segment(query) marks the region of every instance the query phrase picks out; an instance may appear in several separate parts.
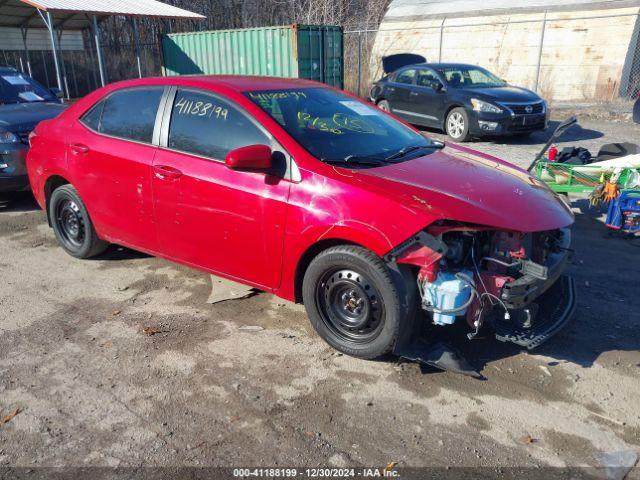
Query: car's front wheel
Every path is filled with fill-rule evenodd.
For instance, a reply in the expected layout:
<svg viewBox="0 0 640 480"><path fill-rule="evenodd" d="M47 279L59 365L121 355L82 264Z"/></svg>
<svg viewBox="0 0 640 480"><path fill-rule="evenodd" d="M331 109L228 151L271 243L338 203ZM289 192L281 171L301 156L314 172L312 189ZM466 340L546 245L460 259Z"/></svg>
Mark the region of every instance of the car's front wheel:
<svg viewBox="0 0 640 480"><path fill-rule="evenodd" d="M108 243L101 240L98 236L85 206L76 189L70 184L59 186L52 194L49 203L49 216L54 232L59 243L66 252L77 258L86 259L102 253L107 247Z"/></svg>
<svg viewBox="0 0 640 480"><path fill-rule="evenodd" d="M306 310L313 326L319 335L334 348L342 352L355 357L370 359L382 356L392 351L398 338L405 311L400 295L403 290L397 287L391 272L380 258L368 250L358 246L344 245L330 248L322 252L312 260L305 273L303 281L303 299Z"/></svg>
<svg viewBox="0 0 640 480"><path fill-rule="evenodd" d="M445 124L446 134L453 140L459 142L465 142L470 139L469 128L469 118L465 108L458 107L451 110L447 116Z"/></svg>

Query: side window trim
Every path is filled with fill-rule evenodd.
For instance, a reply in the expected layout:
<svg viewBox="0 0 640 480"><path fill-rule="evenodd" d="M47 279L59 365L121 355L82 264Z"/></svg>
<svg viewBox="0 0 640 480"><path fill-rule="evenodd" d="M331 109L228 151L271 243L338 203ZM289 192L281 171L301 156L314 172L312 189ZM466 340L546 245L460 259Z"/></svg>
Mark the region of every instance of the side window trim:
<svg viewBox="0 0 640 480"><path fill-rule="evenodd" d="M293 158L286 150L265 127L255 120L243 107L232 100L208 90L198 88L190 87L170 86L168 90L166 97L163 97L165 101L164 106L161 100L161 107L163 111L161 115L161 125L159 129L159 137L158 146L163 149L204 159L212 162L224 164L224 159L219 159L173 148L168 146L169 131L175 98L178 90L187 91L209 96L225 102L229 104L263 133L269 141L272 149L280 151L285 155L287 164L286 169L283 175L283 179L297 182L299 175L294 174L298 171Z"/></svg>
<svg viewBox="0 0 640 480"><path fill-rule="evenodd" d="M163 106L163 101L166 97L168 87L160 85L145 85L141 86L129 87L115 90L100 98L101 99L85 111L78 119L79 123L80 123L94 134L123 141L149 146L159 146L155 139L160 136L159 130L161 125L158 122L160 113ZM95 130L83 122L83 118L93 110L96 108L101 108L102 110L100 114L99 127L101 126L105 103L108 98L117 93L130 90L142 89L144 88L158 89L162 88L163 90L157 112L151 142L145 142L121 137L108 134Z"/></svg>

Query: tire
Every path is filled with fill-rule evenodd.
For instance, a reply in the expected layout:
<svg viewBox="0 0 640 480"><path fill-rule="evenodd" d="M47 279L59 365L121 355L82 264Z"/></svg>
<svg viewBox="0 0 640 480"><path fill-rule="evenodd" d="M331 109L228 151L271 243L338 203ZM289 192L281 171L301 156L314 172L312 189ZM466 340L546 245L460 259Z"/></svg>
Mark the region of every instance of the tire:
<svg viewBox="0 0 640 480"><path fill-rule="evenodd" d="M59 187L52 193L48 206L49 214L54 232L59 243L64 250L73 257L84 259L90 258L104 252L108 246L107 242L99 239L87 210L76 190L72 185L67 184Z"/></svg>
<svg viewBox="0 0 640 480"><path fill-rule="evenodd" d="M374 359L390 353L394 348L400 334L403 319L413 318L407 313L409 303L406 298L401 298L399 291L405 297L407 289L396 284L397 278L381 259L368 250L358 246L344 245L330 248L318 254L311 262L304 275L302 292L305 308L315 330L327 343L337 350L351 356L366 359Z"/></svg>
<svg viewBox="0 0 640 480"><path fill-rule="evenodd" d="M445 123L445 130L447 134L453 141L460 142L465 142L470 139L469 128L469 118L465 109L461 107L458 107L451 110L448 114Z"/></svg>
<svg viewBox="0 0 640 480"><path fill-rule="evenodd" d="M380 100L377 104L378 108L379 108L384 111L391 113L391 109L390 104L387 100Z"/></svg>

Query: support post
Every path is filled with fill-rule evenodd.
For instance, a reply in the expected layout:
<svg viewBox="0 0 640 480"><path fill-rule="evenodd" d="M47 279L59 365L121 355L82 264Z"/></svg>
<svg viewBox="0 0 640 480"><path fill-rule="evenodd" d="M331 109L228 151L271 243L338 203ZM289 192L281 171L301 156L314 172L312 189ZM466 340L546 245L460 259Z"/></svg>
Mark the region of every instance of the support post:
<svg viewBox="0 0 640 480"><path fill-rule="evenodd" d="M133 32L135 49L137 64L139 78L142 78L142 72L140 54L139 36L137 26L137 22L135 17L131 17Z"/></svg>
<svg viewBox="0 0 640 480"><path fill-rule="evenodd" d="M358 30L358 63L357 86L357 95L361 97L361 80L362 74L361 76L362 68L362 32Z"/></svg>
<svg viewBox="0 0 640 480"><path fill-rule="evenodd" d="M444 29L444 25L446 20L445 16L442 20L440 28L439 47L439 51L438 62L442 62L443 45Z"/></svg>
<svg viewBox="0 0 640 480"><path fill-rule="evenodd" d="M63 86L62 79L58 57L57 52L57 41L55 31L55 27L53 22L53 18L50 12L46 12L46 20L40 10L37 11L41 16L49 32L56 75L57 83L59 90L63 91Z"/></svg>
<svg viewBox="0 0 640 480"><path fill-rule="evenodd" d="M68 83L68 79L64 57L64 55L61 44L62 44L62 30L57 32L58 48L61 69L64 88L65 98L70 101L70 92Z"/></svg>
<svg viewBox="0 0 640 480"><path fill-rule="evenodd" d="M538 91L540 76L542 55L543 53L543 48L546 28L547 18L547 11L545 10L542 22L542 26L541 31L539 47L536 73L534 88L535 91Z"/></svg>
<svg viewBox="0 0 640 480"><path fill-rule="evenodd" d="M93 34L96 48L101 86L105 86L106 82L106 77L104 69L102 56L100 42L97 18L94 14L92 20Z"/></svg>
<svg viewBox="0 0 640 480"><path fill-rule="evenodd" d="M30 60L29 51L27 45L27 40L28 28L26 27L22 27L21 30L23 42L24 51L25 53L28 73L31 78L32 76L32 72Z"/></svg>

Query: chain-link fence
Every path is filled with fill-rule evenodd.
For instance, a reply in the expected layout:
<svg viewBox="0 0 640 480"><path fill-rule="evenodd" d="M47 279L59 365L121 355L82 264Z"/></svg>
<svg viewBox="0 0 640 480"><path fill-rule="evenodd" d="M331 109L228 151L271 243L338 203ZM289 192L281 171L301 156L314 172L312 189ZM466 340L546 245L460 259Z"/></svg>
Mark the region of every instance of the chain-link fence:
<svg viewBox="0 0 640 480"><path fill-rule="evenodd" d="M468 19L435 19L419 26L416 21L405 24L383 23L380 29L347 30L344 35L344 88L366 98L372 82L383 76L380 59L384 56L404 52L421 53L430 62L456 62L476 64L489 69L512 84L535 90L550 101L610 101L620 98L637 98L640 92L640 13L610 15L563 15L561 19L548 14L532 14L532 18L516 20L473 22ZM107 82L146 76L161 75L162 57L160 42L140 44L140 67L137 62L134 44L102 44L102 50ZM100 85L94 43L87 40L83 51L64 50L60 53L63 84L66 94L71 98L83 96ZM0 50L0 64L11 66L31 75L49 88L57 85L51 50L30 51L28 55L23 51Z"/></svg>
<svg viewBox="0 0 640 480"><path fill-rule="evenodd" d="M144 76L156 76L161 75L161 51L158 43L140 44L140 66L138 67L136 53L134 45L124 44L103 44L101 48L105 71L105 82L112 82ZM79 98L100 86L97 58L95 48L91 46L83 50L61 50L58 55L64 92L67 98ZM23 50L0 50L0 65L12 67L31 76L48 88L57 87L57 82L52 50L29 50L28 54Z"/></svg>
<svg viewBox="0 0 640 480"><path fill-rule="evenodd" d="M383 23L380 29L345 31L345 87L362 96L367 96L371 83L382 76L381 57L397 53L418 53L426 57L428 62L453 62L477 64L492 71L512 84L532 89L552 101L610 101L620 98L637 98L640 93L640 18L636 8L636 13L604 15L559 15L545 14L530 15L537 18L516 19L508 17L503 21L473 22L466 18L452 19L435 19L421 23L413 21Z"/></svg>

